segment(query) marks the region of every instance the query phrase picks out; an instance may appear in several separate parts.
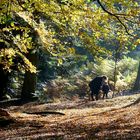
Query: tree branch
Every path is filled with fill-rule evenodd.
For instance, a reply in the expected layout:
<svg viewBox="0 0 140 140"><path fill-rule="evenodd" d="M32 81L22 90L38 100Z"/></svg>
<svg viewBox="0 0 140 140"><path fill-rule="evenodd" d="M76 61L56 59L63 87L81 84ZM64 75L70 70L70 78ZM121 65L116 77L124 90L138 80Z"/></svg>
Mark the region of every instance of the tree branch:
<svg viewBox="0 0 140 140"><path fill-rule="evenodd" d="M28 11L28 9L23 6L21 0L17 0L17 1L19 5L24 11Z"/></svg>
<svg viewBox="0 0 140 140"><path fill-rule="evenodd" d="M125 20L133 24L139 24L139 22L130 20L131 19L127 19L125 16L124 18Z"/></svg>
<svg viewBox="0 0 140 140"><path fill-rule="evenodd" d="M106 9L105 8L100 1L101 0L97 0L98 4L101 6L102 10L109 14L110 15L115 17L121 24L124 28L127 34L131 36L135 36L131 34L130 34L126 25L122 22L117 14L114 14L109 11Z"/></svg>

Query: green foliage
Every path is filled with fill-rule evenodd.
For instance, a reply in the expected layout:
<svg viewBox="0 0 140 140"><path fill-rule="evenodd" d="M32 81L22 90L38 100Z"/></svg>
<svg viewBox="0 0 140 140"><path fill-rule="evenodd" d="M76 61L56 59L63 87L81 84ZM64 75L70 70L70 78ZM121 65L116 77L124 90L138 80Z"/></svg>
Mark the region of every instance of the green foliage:
<svg viewBox="0 0 140 140"><path fill-rule="evenodd" d="M138 61L133 59L134 58L127 57L125 57L117 63L117 70L116 74L117 79L116 83L117 89L119 88L120 90L129 89L133 86L137 73L138 65ZM113 60L106 59L104 60L99 60L95 66L94 64L95 73L98 75L107 75L112 82L114 79L114 69L115 65Z"/></svg>
<svg viewBox="0 0 140 140"><path fill-rule="evenodd" d="M85 97L89 94L89 89L88 85L89 83L95 76L100 75L107 75L109 78L109 82L113 87L114 85L114 81L113 83L114 77L114 61L110 59L98 59L95 63L87 61L86 65L84 64L79 67L79 69L77 68L78 71L70 76L65 77L59 76L58 76L54 79L48 81L44 84L43 89L44 92L41 95L40 91L38 95L42 101L50 100L55 102L60 101L73 100ZM138 66L138 60L128 57L124 57L122 60L118 61L117 69L117 73L116 78L117 76L116 87L116 91L114 92L122 92L120 91L131 89L131 88L133 85L136 77Z"/></svg>
<svg viewBox="0 0 140 140"><path fill-rule="evenodd" d="M106 75L110 78L113 79L114 71L114 61L112 60L106 59L102 60L104 59L99 59L93 67L94 70L97 75Z"/></svg>
<svg viewBox="0 0 140 140"><path fill-rule="evenodd" d="M75 52L77 46L75 45L76 39L79 45L88 50L90 54L93 54L94 58L107 55L111 55L110 51L109 51L98 42L103 40L107 41L107 40L113 44L115 40L119 42L118 49L119 52L127 50L128 46L130 46L130 41L135 42L133 46L136 47L140 43L138 35L140 7L138 2L133 0L125 1L121 0L105 1L107 0L97 1L73 0L69 1L65 0L51 0L47 1L41 0L8 0L1 0L0 7L0 53L0 64L2 68L11 71L17 69L21 71L29 71L32 73L36 73L37 69L33 63L28 57L29 54L44 53L49 57L53 58L53 60L50 59L47 66L53 68L57 69L58 75L68 75L63 72L68 71L75 68L79 71L80 64L78 66L77 63L82 63L89 57L83 56L77 56ZM97 64L92 66L97 74L106 74L111 78L113 74L113 66L112 68L113 61L106 60L106 61L97 62ZM80 68L84 70L79 74L78 80L82 77L83 82L90 78L89 77L85 78L85 74L87 73L92 75L92 70L88 70L88 64L86 64ZM133 71L133 68L126 72L122 65L120 63L121 70L116 74L120 73L128 78L124 81L131 83L131 76L130 71ZM68 91L72 90L74 86L72 84L72 88ZM15 62L16 59L19 62ZM79 84L76 88L80 86ZM84 87L84 84L81 85Z"/></svg>
<svg viewBox="0 0 140 140"><path fill-rule="evenodd" d="M13 0L5 1L7 0L2 0L0 5L1 9L1 14L0 19L1 23L6 25L6 28L2 29L1 33L7 37L14 44L9 46L12 47L15 52L21 51L21 57L25 62L26 65L29 66L29 69L32 69L31 72L35 72L35 68L27 61L25 53L29 53L29 49L33 49L38 50L37 43L39 43L42 49L43 49L51 55L54 56L58 56L58 64L62 64L64 58L67 54L75 52L72 49L67 47L68 44L63 44L69 42L60 39L60 37L68 36L69 35L74 37L79 36L85 46L89 51L95 55L98 51L99 54L106 52L101 46L100 48L97 39L110 38L110 34L114 36L123 43L128 41L128 37L127 34L128 32L132 34L137 32L134 32L137 27L137 23L139 12L139 3L131 0L129 2L125 1L119 1L121 8L117 8L118 5L114 5L119 2L117 1L111 1L107 2L102 0L102 5L104 5L110 12L106 12L102 7L98 1L98 4L93 2L81 0L76 1L72 0L71 2L65 1L59 1L51 0L53 1L34 0L30 1L26 0L24 2L20 0ZM11 30L16 30L25 31L23 35L16 34L16 35L11 32ZM16 20L15 14L18 15L23 22ZM5 38L1 38L2 42L7 42ZM54 28L53 24L59 29L59 31ZM127 19L126 15L130 15L130 19ZM111 13L115 13L118 18ZM18 26L14 25L17 21ZM11 63L6 63L4 64L11 65ZM21 26L26 23L27 26ZM128 21L136 21L133 23ZM5 30L9 35L5 34ZM9 66L5 66L5 68L9 68ZM46 22L51 22L50 25ZM33 39L38 37L38 40ZM137 42L139 43L139 39ZM44 26L47 25L47 27Z"/></svg>

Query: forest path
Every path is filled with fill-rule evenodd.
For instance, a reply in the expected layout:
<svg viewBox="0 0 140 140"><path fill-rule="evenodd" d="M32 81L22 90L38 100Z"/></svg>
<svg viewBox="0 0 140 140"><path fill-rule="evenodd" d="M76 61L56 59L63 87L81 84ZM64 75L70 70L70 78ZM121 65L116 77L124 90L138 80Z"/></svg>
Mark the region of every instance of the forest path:
<svg viewBox="0 0 140 140"><path fill-rule="evenodd" d="M15 120L15 122L6 127L0 129L0 140L4 140L9 139L9 140L34 139L43 139L74 140L78 139L82 140L102 139L140 139L140 103L129 107L123 108L140 98L140 94L134 94L136 95L123 96L115 97L117 98L95 101L91 101L84 99L73 101L69 101L61 103L52 103L46 104L30 103L20 106L12 106L7 109ZM27 112L45 112L41 115L33 114L27 114ZM51 113L54 111L55 113Z"/></svg>

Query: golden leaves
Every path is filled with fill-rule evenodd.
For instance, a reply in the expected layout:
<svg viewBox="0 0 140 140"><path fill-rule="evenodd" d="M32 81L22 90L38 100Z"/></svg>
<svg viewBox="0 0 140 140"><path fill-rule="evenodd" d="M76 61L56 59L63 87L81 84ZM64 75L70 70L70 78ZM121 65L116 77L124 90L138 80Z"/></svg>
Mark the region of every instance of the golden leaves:
<svg viewBox="0 0 140 140"><path fill-rule="evenodd" d="M25 63L25 69L26 71L30 71L32 73L36 73L37 71L35 66L25 57L23 58L25 59L23 59Z"/></svg>
<svg viewBox="0 0 140 140"><path fill-rule="evenodd" d="M136 40L134 44L136 46L138 46L140 43L140 38Z"/></svg>
<svg viewBox="0 0 140 140"><path fill-rule="evenodd" d="M126 43L129 39L125 33L120 30L124 30L116 18L112 16L107 13L96 3L87 4L84 0L73 0L65 2L65 4L60 4L54 0L47 1L41 0L32 0L24 4L24 5L27 10L25 10L19 5L17 1L13 0L11 4L11 12L18 14L21 17L37 32L38 36L35 42L39 43L42 49L51 55L55 57L63 57L67 55L75 53L75 49L70 47L70 49L67 44L64 44L64 39L60 39L60 37L63 38L67 36L71 36L77 38L78 35L79 39L86 44L86 48L91 52L96 52L94 51L101 52L105 50L98 46L97 42L101 39L107 39L114 36L117 39L122 43ZM121 21L129 28L129 21L126 21L123 17L127 16L129 20L129 16L133 17L131 20L137 16L139 16L140 11L138 3L131 0L127 1L121 0L111 0L113 1L102 0L102 4L112 13L118 15ZM27 54L30 49L38 49L38 46L33 45L32 38L28 33L32 30L27 28L23 30L23 35L17 34L11 37L15 45L21 53ZM5 31L10 33L14 30L19 30L22 28L15 26L14 22L11 22L10 27L5 28ZM1 0L0 7L2 3L7 4L7 0ZM31 67L31 64L25 59L25 63ZM62 65L62 60L58 58L58 63ZM53 23L59 29L59 31L52 26ZM5 11L1 11L2 15L6 12ZM34 18L38 16L38 21ZM128 29L132 32L132 27ZM140 42L137 40L136 45ZM8 22L10 20L4 19ZM43 18L46 16L46 19ZM35 16L36 10L37 12ZM42 19L42 15L44 16ZM14 46L10 46L11 48Z"/></svg>
<svg viewBox="0 0 140 140"><path fill-rule="evenodd" d="M16 53L13 48L9 48L5 49L1 49L0 54L0 65L1 63L4 67L4 69L6 69L10 71L10 66L13 65L13 61L12 61L16 54Z"/></svg>

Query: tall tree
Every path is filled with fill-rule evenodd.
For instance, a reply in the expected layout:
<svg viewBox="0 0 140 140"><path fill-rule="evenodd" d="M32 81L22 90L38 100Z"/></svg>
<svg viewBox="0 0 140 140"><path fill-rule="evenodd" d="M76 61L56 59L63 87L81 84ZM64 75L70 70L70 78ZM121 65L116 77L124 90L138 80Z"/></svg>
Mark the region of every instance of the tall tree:
<svg viewBox="0 0 140 140"><path fill-rule="evenodd" d="M33 93L35 93L37 78L37 77L36 73L31 73L30 71L26 71L25 73L23 85L22 89L21 98L25 100L28 100L33 97ZM33 65L37 67L38 58L38 54L36 53L28 53L27 58L28 58L30 62L32 62Z"/></svg>

